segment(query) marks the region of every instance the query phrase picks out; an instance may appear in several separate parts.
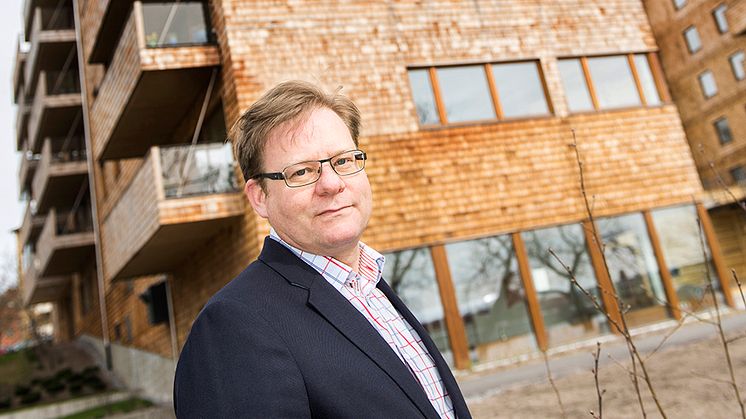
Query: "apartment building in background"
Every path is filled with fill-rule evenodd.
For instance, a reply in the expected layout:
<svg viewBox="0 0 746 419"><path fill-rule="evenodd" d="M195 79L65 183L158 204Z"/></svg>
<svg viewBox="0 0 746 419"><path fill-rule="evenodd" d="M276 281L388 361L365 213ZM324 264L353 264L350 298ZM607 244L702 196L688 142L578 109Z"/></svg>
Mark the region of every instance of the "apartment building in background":
<svg viewBox="0 0 746 419"><path fill-rule="evenodd" d="M661 64L668 83L673 101L678 107L682 121L702 183L709 194L705 202L721 245L726 264L740 273L746 272L746 66L746 2L735 0L674 0L658 1L646 0L645 5L656 40L660 48Z"/></svg>
<svg viewBox="0 0 746 419"><path fill-rule="evenodd" d="M607 321L570 283L568 271L598 299L613 319L620 315L611 287L630 308L626 318L634 328L681 316L682 310L699 310L713 303L705 294L708 266L722 302L733 305L732 285L704 204L698 200L704 194L681 121L661 68L658 48L641 0L494 1L408 2L106 1L76 0L65 4L75 23L69 43L77 47L73 66L80 74L82 125L47 118L51 130L75 127L85 146L87 188L80 201L90 203L93 229L85 258L69 259L72 272L22 270L23 291L59 281L65 286L26 302L54 301L60 339L77 340L97 348L124 382L156 400L170 400L173 367L193 321L205 302L258 255L269 225L253 213L241 193L243 181L226 138L227 127L266 90L284 79L304 79L332 90L339 88L359 106L363 119L360 146L370 156L366 168L374 193L374 213L363 240L387 256L384 276L428 330L454 369L467 370L582 342L613 332ZM70 207L39 200L31 184L31 218L37 220L37 235L19 230L20 241L38 260L56 240L44 228ZM30 53L18 53L16 92L21 119L25 95L34 94L32 55L44 32L28 27ZM53 149L52 134L19 135L18 146L40 154L35 173L45 173L43 142ZM45 15L47 1L27 0L25 19ZM596 228L588 218L583 192L589 197ZM605 244L607 270L593 230ZM702 220L705 251L701 248L698 218Z"/></svg>

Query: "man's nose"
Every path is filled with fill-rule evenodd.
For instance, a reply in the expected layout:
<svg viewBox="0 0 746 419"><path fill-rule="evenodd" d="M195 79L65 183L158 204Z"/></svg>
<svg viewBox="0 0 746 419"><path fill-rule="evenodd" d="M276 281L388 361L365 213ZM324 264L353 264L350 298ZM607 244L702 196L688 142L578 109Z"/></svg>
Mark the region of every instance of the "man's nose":
<svg viewBox="0 0 746 419"><path fill-rule="evenodd" d="M331 166L331 162L324 162L330 165L325 168L323 163L320 169L321 173L316 185L317 191L320 193L337 193L345 189L345 183L341 176L334 171Z"/></svg>

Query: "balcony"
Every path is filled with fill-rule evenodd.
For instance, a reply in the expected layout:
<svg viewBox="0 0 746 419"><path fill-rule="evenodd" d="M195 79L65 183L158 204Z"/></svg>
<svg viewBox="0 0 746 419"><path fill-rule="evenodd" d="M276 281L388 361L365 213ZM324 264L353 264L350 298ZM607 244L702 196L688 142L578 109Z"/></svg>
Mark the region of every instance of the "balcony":
<svg viewBox="0 0 746 419"><path fill-rule="evenodd" d="M40 6L32 8L30 33L27 26L26 38L30 43L25 70L24 80L26 84L27 92L34 92L41 71L58 70L68 67L77 62L76 55L76 37L72 11L72 7L55 7L60 1L53 1L50 7L45 0L27 0L26 7L36 4Z"/></svg>
<svg viewBox="0 0 746 419"><path fill-rule="evenodd" d="M64 72L41 72L31 108L28 125L28 130L30 150L37 154L41 151L42 139L49 137L65 137L73 133L82 131L82 102L77 72L70 71Z"/></svg>
<svg viewBox="0 0 746 419"><path fill-rule="evenodd" d="M235 166L230 145L217 143L193 146L185 145L162 147L152 147L132 181L103 221L102 233L104 273L107 281L171 271L221 229L231 224L244 214L244 199L235 178Z"/></svg>
<svg viewBox="0 0 746 419"><path fill-rule="evenodd" d="M22 223L18 233L19 241L22 246L26 246L28 244L36 242L38 238L45 221L44 217L36 214L34 202L30 200L27 204Z"/></svg>
<svg viewBox="0 0 746 419"><path fill-rule="evenodd" d="M21 196L30 196L31 194L33 180L41 155L33 153L24 147L24 149L20 156L19 171L18 177L19 181L19 190Z"/></svg>
<svg viewBox="0 0 746 419"><path fill-rule="evenodd" d="M28 126L33 98L28 98L25 94L25 89L21 88L19 96L16 99L17 106L16 121L15 125L16 131L16 149L20 151L27 146L28 140Z"/></svg>
<svg viewBox="0 0 746 419"><path fill-rule="evenodd" d="M176 3L135 3L123 27L117 44L107 47L113 55L91 110L91 120L93 148L97 160L143 157L153 145L165 145L183 141L173 137L178 128L196 122L200 105L208 87L212 72L220 63L218 49L212 42L203 3L187 2ZM108 30L102 25L101 31ZM93 54L91 60L99 55Z"/></svg>
<svg viewBox="0 0 746 419"><path fill-rule="evenodd" d="M68 276L46 277L41 278L37 274L35 263L31 262L24 269L22 276L22 291L23 305L27 306L44 302L51 302L62 298L70 292L70 279Z"/></svg>
<svg viewBox="0 0 746 419"><path fill-rule="evenodd" d="M79 270L81 265L89 258L94 256L94 237L90 209L86 204L75 210L57 213L56 209L50 209L47 215L36 245L37 252L33 261L37 276L41 278L67 275Z"/></svg>
<svg viewBox="0 0 746 419"><path fill-rule="evenodd" d="M85 150L82 137L74 137L70 138L47 138L44 142L41 155L32 185L32 197L36 202L38 213L44 213L51 207L72 207L81 190L87 187L87 166Z"/></svg>

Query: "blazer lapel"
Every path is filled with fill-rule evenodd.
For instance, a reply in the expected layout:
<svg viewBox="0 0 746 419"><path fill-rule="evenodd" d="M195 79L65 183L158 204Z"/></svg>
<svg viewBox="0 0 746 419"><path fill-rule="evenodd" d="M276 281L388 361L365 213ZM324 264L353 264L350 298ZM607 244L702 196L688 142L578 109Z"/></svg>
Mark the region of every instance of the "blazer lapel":
<svg viewBox="0 0 746 419"><path fill-rule="evenodd" d="M412 374L368 321L330 284L315 270L280 244L268 238L259 259L281 275L292 285L307 288L309 292L308 303L343 335L387 374L427 418L440 418L428 399L424 391Z"/></svg>
<svg viewBox="0 0 746 419"><path fill-rule="evenodd" d="M464 419L471 418L469 411L459 387L449 367L425 329L385 281L382 278L377 285L386 296L395 308L402 316L416 331L424 343L426 348L432 357L440 374L447 392L450 396L456 414L459 419Z"/></svg>

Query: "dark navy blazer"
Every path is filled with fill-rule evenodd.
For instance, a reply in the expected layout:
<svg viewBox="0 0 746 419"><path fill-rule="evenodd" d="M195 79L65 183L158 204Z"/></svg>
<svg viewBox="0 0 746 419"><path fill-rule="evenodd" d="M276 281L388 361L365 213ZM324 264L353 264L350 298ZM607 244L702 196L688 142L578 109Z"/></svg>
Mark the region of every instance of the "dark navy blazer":
<svg viewBox="0 0 746 419"><path fill-rule="evenodd" d="M358 311L314 269L276 241L267 238L259 258L209 300L195 321L178 361L174 387L174 407L178 418L424 418L439 418L419 383L378 333ZM449 368L426 331L386 283L382 279L377 286L420 336L435 362L459 419L471 418L463 397Z"/></svg>

